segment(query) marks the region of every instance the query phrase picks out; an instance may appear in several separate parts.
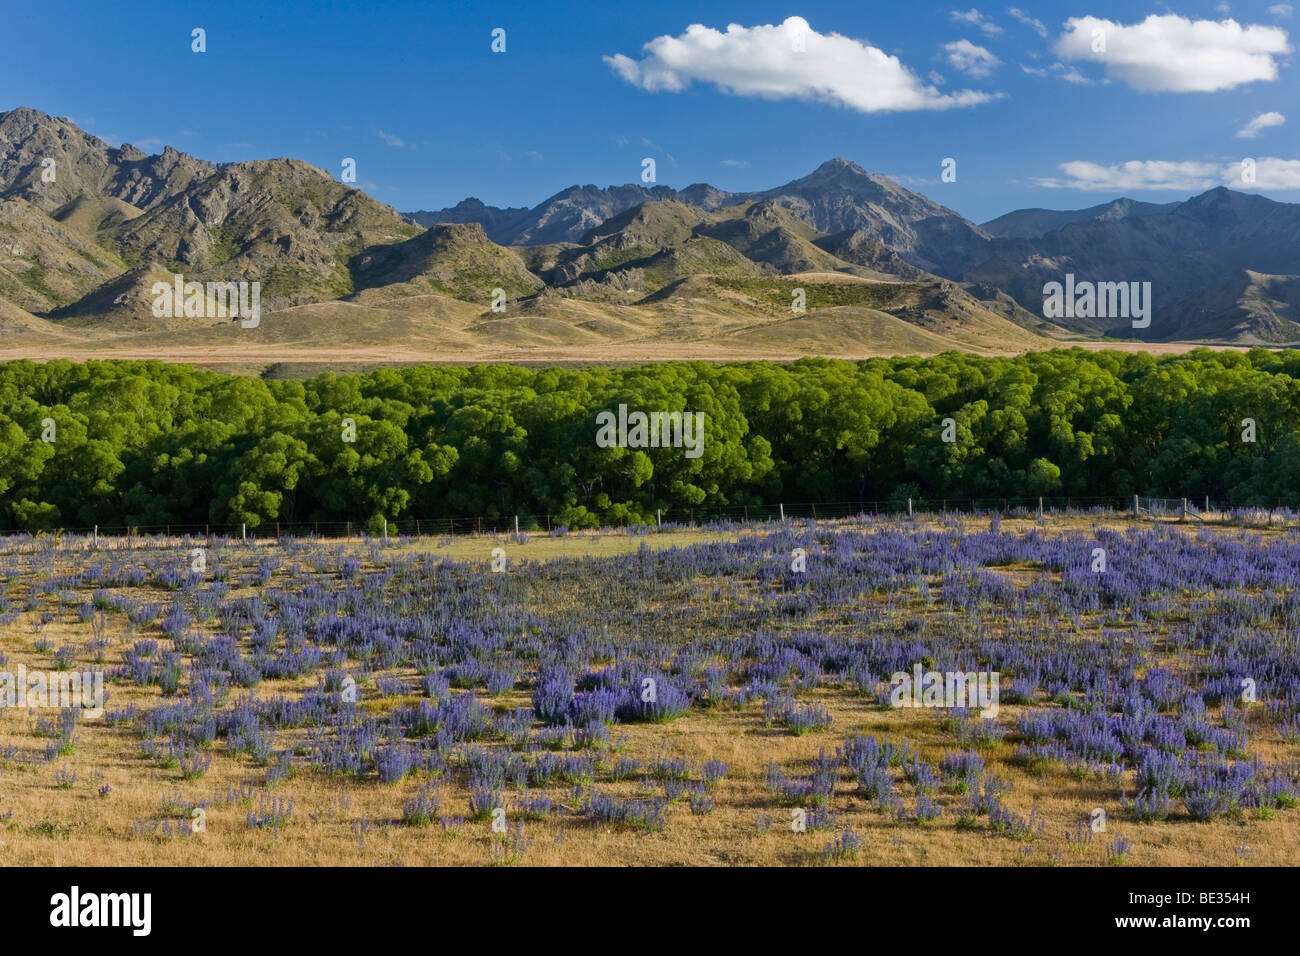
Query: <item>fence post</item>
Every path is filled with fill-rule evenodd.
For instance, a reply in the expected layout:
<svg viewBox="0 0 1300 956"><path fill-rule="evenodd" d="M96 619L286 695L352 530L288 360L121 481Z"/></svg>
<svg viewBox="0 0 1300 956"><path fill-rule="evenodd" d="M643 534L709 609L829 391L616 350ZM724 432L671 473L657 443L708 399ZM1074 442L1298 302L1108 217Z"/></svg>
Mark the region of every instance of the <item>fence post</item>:
<svg viewBox="0 0 1300 956"><path fill-rule="evenodd" d="M517 514L514 519L514 523L516 538L519 534L519 518Z"/></svg>
<svg viewBox="0 0 1300 956"><path fill-rule="evenodd" d="M1210 507L1210 503L1208 493L1205 497L1205 502L1204 511L1209 513Z"/></svg>
<svg viewBox="0 0 1300 956"><path fill-rule="evenodd" d="M656 512L657 523L657 527L661 527L662 521L661 509L657 509Z"/></svg>
<svg viewBox="0 0 1300 956"><path fill-rule="evenodd" d="M913 504L912 499L910 496L907 500L908 506L908 513L909 517L913 517Z"/></svg>
<svg viewBox="0 0 1300 956"><path fill-rule="evenodd" d="M1043 519L1043 500L1042 496L1039 496L1038 501L1038 517L1040 521Z"/></svg>
<svg viewBox="0 0 1300 956"><path fill-rule="evenodd" d="M780 519L783 523L785 520L784 510L783 503L779 504L780 514Z"/></svg>
<svg viewBox="0 0 1300 956"><path fill-rule="evenodd" d="M1133 516L1136 520L1139 516L1139 497L1136 493L1133 496Z"/></svg>
<svg viewBox="0 0 1300 956"><path fill-rule="evenodd" d="M812 514L814 521L817 517L815 503L813 503L812 506Z"/></svg>
<svg viewBox="0 0 1300 956"><path fill-rule="evenodd" d="M280 524L277 520L276 525L276 535L277 541L280 537Z"/></svg>
<svg viewBox="0 0 1300 956"><path fill-rule="evenodd" d="M1183 497L1182 502L1182 508L1181 512L1180 521L1186 521L1188 514L1188 508L1187 499Z"/></svg>
<svg viewBox="0 0 1300 956"><path fill-rule="evenodd" d="M94 527L94 533L93 531L94 539L94 543L97 548L98 541L98 528L97 523Z"/></svg>
<svg viewBox="0 0 1300 956"><path fill-rule="evenodd" d="M387 520L385 516L383 519L383 538L386 540L388 537L388 533Z"/></svg>

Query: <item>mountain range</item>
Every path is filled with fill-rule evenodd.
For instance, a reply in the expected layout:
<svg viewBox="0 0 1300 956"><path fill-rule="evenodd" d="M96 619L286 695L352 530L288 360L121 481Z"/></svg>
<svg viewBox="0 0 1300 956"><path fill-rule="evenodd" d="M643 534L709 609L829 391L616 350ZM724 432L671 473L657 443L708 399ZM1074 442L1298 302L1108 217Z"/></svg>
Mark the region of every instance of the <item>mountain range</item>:
<svg viewBox="0 0 1300 956"><path fill-rule="evenodd" d="M930 200L843 159L833 159L801 179L758 193L728 193L702 183L677 191L662 186L570 187L530 209L496 209L471 198L449 209L408 214L408 220L427 226L448 222L478 221L492 240L508 245L583 241L592 220L611 217L638 203L672 200L710 212L748 203L774 203L828 237L822 247L832 251L848 241L877 243L902 262L941 277L1005 291L1029 312L1041 313L1044 284L1072 272L1078 280L1152 282L1157 314L1149 329L1137 330L1101 319L1059 320L1069 332L1090 336L1111 334L1155 341L1197 340L1251 344L1276 344L1300 342L1300 326L1290 302L1267 293L1300 271L1300 206L1220 187L1178 203L1152 204L1124 198L1080 210L1020 209L979 225ZM1215 290L1194 324L1186 316L1200 293ZM1238 289L1238 296L1227 300L1227 289Z"/></svg>
<svg viewBox="0 0 1300 956"><path fill-rule="evenodd" d="M488 358L542 356L605 360L659 355L725 357L1044 348L1064 339L1096 337L1270 345L1300 343L1300 206L1220 188L1180 202L1154 204L1122 199L1078 211L1019 210L980 225L847 159L831 159L806 176L762 192L732 193L710 186L571 186L532 208L496 208L470 198L449 209L404 214L294 158L212 164L169 148L152 157L126 143L115 148L63 120L27 108L0 113L0 352L39 344L218 348L409 347L412 354ZM1155 313L1146 330L1116 318L1043 319L1043 286L1070 273L1079 281L1151 282ZM228 317L155 317L151 287L177 274L198 282L260 282L265 323L241 330ZM791 310L802 291L807 311Z"/></svg>

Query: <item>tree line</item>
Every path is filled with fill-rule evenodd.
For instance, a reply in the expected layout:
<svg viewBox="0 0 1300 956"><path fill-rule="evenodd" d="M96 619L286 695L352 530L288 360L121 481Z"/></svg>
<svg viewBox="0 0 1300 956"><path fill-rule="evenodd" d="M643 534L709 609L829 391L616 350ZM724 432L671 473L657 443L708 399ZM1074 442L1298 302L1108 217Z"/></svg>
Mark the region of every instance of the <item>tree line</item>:
<svg viewBox="0 0 1300 956"><path fill-rule="evenodd" d="M296 522L546 514L570 528L680 516L688 510L816 501L893 502L906 498L1165 496L1211 497L1237 505L1300 505L1300 351L1198 351L1172 356L1066 349L1005 358L961 354L848 361L810 358L787 364L675 362L628 368L525 368L507 365L413 367L299 380L265 380L152 361L14 362L0 364L0 530L73 527ZM597 415L620 407L642 412L703 413L703 452L692 458L670 442L638 442L633 434L612 448L597 443Z"/></svg>

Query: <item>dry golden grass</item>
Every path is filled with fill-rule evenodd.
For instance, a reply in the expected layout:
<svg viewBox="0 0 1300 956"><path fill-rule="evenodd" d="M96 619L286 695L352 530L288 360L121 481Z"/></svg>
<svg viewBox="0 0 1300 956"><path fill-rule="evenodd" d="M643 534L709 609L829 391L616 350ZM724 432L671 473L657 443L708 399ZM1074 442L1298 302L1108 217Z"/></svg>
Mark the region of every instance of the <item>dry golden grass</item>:
<svg viewBox="0 0 1300 956"><path fill-rule="evenodd" d="M976 350L916 329L910 338L862 342L842 341L852 334L822 320L814 325L825 334L818 342L801 343L776 321L751 332L739 331L725 342L702 340L625 341L584 345L484 343L468 349L444 345L397 344L326 347L311 343L283 345L154 343L146 340L105 343L88 342L70 333L30 340L15 336L0 336L0 362L22 360L44 362L59 358L75 362L106 360L152 360L177 363L233 374L280 377L310 377L334 370L341 374L404 365L431 364L457 365L504 363L534 366L626 366L668 361L742 362L762 360L790 362L813 355L852 360L909 355L930 355L954 349L1000 357L1070 347L1160 355L1180 354L1196 349L1245 351L1247 347L1194 343L1141 343L1062 341L1045 338L1032 347L993 347ZM871 317L864 314L853 319L853 328L871 333Z"/></svg>
<svg viewBox="0 0 1300 956"><path fill-rule="evenodd" d="M270 791L263 785L266 769L216 743L211 770L199 780L182 780L179 769L160 770L141 755L137 733L99 721L80 721L74 752L47 764L0 761L0 865L480 865L493 860L488 822L470 822L447 832L437 823L418 828L401 823L403 803L428 781L410 778L396 784L326 778L305 768ZM831 832L792 833L788 809L776 805L764 782L765 768L774 760L789 774L806 774L820 747L831 753L853 731L886 735L933 763L955 742L936 711L888 710L847 690L819 690L809 697L823 703L834 717L833 728L798 738L780 727L763 727L761 708L699 710L665 725L617 725L612 729L617 753L649 763L661 754L692 761L721 760L731 765L710 815L693 815L683 799L670 805L666 830L648 833L599 825L559 808L570 802L568 785L542 788L558 806L548 821L524 823L529 865L805 865L821 863ZM844 779L832 803L840 827L851 826L864 840L855 864L948 865L1098 865L1105 862L1105 840L1121 836L1131 841L1130 861L1144 866L1233 864L1236 847L1247 844L1252 865L1294 865L1300 834L1294 810L1271 818L1141 824L1127 820L1114 801L1114 786L1072 776L1058 763L1033 773L1008 762L1014 744L1004 741L981 751L991 769L1015 784L1006 802L1021 815L1035 809L1047 832L1030 844L994 833L982 818L973 830L959 829L948 797L942 817L925 826L897 824L855 793L851 779ZM729 537L713 531L684 531L641 538L608 531L510 544L511 559L560 560L581 555L612 555L637 547L686 545ZM162 807L166 797L179 793L188 801L208 800L205 833L167 838L140 832L137 823L184 819L184 811ZM35 611L0 629L0 650L8 655L8 667L48 668L49 656L34 652ZM501 539L485 536L455 539L441 546L432 538L399 542L401 548L484 562ZM0 746L38 753L47 741L32 734L38 713L0 709ZM263 797L294 797L293 817L279 830L253 830L244 820ZM1111 826L1080 853L1064 840L1094 805L1107 807ZM157 688L112 682L109 708L157 706L162 699ZM1298 756L1273 730L1252 719L1250 745L1269 761ZM87 643L90 625L61 620L44 628L53 645ZM119 665L124 649L147 632L127 635L122 616L115 616L105 663ZM467 816L466 789L451 784L440 789L442 811ZM317 681L264 681L255 691L261 697L299 692ZM497 709L528 705L528 692L518 689L489 701ZM1087 518L1050 520L1048 533L1097 526ZM55 769L76 769L76 783L66 790L55 785ZM600 784L602 790L632 796L641 783ZM244 549L249 563L278 546L268 541ZM363 704L386 709L415 699L390 698ZM1025 530L1035 522L1006 520L1004 531ZM1003 706L1003 723L1011 722L1018 708ZM969 528L987 528L987 521L969 521ZM368 546L355 542L357 554L369 554ZM146 598L166 601L165 591Z"/></svg>

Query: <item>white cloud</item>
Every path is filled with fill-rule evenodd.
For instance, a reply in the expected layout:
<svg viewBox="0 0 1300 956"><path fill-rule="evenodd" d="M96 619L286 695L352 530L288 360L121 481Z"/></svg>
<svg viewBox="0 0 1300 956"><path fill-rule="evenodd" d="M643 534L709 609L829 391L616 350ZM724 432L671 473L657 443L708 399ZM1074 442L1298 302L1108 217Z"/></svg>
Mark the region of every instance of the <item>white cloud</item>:
<svg viewBox="0 0 1300 956"><path fill-rule="evenodd" d="M1137 160L1107 165L1084 161L1076 161L1059 164L1063 177L1037 178L1031 180L1037 185L1049 188L1062 188L1088 191L1123 192L1143 190L1164 191L1200 192L1222 185L1235 189L1276 190L1300 190L1300 160L1264 158L1254 161L1254 183L1243 181L1243 164L1239 162L1224 164L1196 161Z"/></svg>
<svg viewBox="0 0 1300 956"><path fill-rule="evenodd" d="M1082 85L1091 84L1093 81L1081 73L1077 68L1072 66L1067 67L1059 62L1053 65L1053 71L1057 73L1060 79L1070 83Z"/></svg>
<svg viewBox="0 0 1300 956"><path fill-rule="evenodd" d="M1278 66L1273 56L1291 52L1286 31L1275 27L1252 25L1244 27L1232 20L1194 22L1177 15L1151 15L1139 24L1127 26L1095 17L1069 18L1054 51L1065 60L1088 60L1104 64L1108 74L1143 92L1208 92L1230 89L1250 82L1277 80ZM1095 49L1097 36L1104 39L1104 50Z"/></svg>
<svg viewBox="0 0 1300 956"><path fill-rule="evenodd" d="M1087 161L1075 161L1059 164L1065 178L1041 178L1032 180L1038 185L1051 188L1065 188L1092 191L1162 190L1199 191L1218 185L1215 176L1217 168L1214 164L1194 161L1178 162L1151 160L1136 160L1112 165L1103 165Z"/></svg>
<svg viewBox="0 0 1300 956"><path fill-rule="evenodd" d="M909 187L921 187L929 185L935 185L941 182L940 177L936 176L932 177L923 177L906 174L901 174L884 172L881 175L893 182Z"/></svg>
<svg viewBox="0 0 1300 956"><path fill-rule="evenodd" d="M1015 19L1023 24L1032 28L1043 38L1047 38L1048 32L1046 26L1040 21L1032 17L1026 12L1017 8L1013 7L1008 9L1008 13Z"/></svg>
<svg viewBox="0 0 1300 956"><path fill-rule="evenodd" d="M781 25L742 26L730 23L725 33L694 23L679 37L659 36L643 46L646 54L639 62L621 54L602 58L624 80L644 90L680 92L695 81L712 83L727 93L771 99L799 99L828 103L867 113L888 111L945 109L987 103L997 96L969 89L944 95L904 66L899 59L865 43L835 33L819 34L801 17L788 17Z"/></svg>
<svg viewBox="0 0 1300 956"><path fill-rule="evenodd" d="M941 86L945 84L946 80L944 76L935 70L930 70L927 74L927 79L937 86Z"/></svg>
<svg viewBox="0 0 1300 956"><path fill-rule="evenodd" d="M1225 16L1229 15L1231 12L1231 5L1225 1L1227 0L1220 0L1215 6L1215 12Z"/></svg>
<svg viewBox="0 0 1300 956"><path fill-rule="evenodd" d="M946 44L944 48L949 62L954 68L974 78L985 78L1002 62L988 50L965 39L958 41Z"/></svg>
<svg viewBox="0 0 1300 956"><path fill-rule="evenodd" d="M1285 3L1279 4L1268 6L1268 12L1273 15L1280 18L1289 18L1294 13L1294 6Z"/></svg>
<svg viewBox="0 0 1300 956"><path fill-rule="evenodd" d="M1021 69L1027 74L1042 77L1056 76L1057 78L1073 84L1090 85L1093 81L1079 72L1077 68L1063 64L1058 61L1047 68L1040 68L1021 65Z"/></svg>
<svg viewBox="0 0 1300 956"><path fill-rule="evenodd" d="M1300 190L1300 159L1261 158L1255 161L1255 182L1246 184L1242 178L1243 164L1239 162L1230 164L1223 169L1224 184L1234 189L1277 190Z"/></svg>
<svg viewBox="0 0 1300 956"><path fill-rule="evenodd" d="M1256 138L1262 130L1271 127L1283 125L1285 121L1284 115L1275 111L1258 114L1253 118L1241 129L1236 134L1237 138Z"/></svg>
<svg viewBox="0 0 1300 956"><path fill-rule="evenodd" d="M750 165L749 161L745 161L732 159L726 159L721 162L726 166L737 167L742 168Z"/></svg>
<svg viewBox="0 0 1300 956"><path fill-rule="evenodd" d="M403 148L407 145L404 140L394 135L386 133L382 130L377 130L377 136L391 147L398 148Z"/></svg>
<svg viewBox="0 0 1300 956"><path fill-rule="evenodd" d="M986 35L995 36L1003 32L1002 28L994 23L991 19L973 7L970 11L962 12L954 10L950 12L950 19L955 22L966 23L980 28Z"/></svg>

